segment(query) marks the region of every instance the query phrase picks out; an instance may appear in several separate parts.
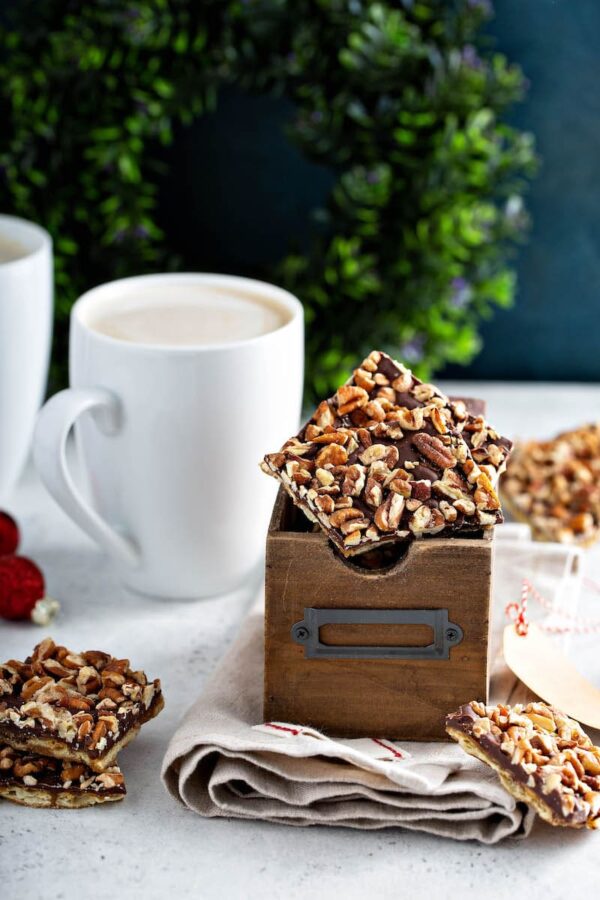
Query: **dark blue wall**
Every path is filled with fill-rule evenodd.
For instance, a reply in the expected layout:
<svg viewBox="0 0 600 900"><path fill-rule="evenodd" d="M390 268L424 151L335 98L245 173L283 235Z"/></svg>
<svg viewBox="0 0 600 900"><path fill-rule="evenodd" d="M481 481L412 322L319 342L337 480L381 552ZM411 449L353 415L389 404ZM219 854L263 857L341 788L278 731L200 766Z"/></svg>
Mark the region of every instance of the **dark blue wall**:
<svg viewBox="0 0 600 900"><path fill-rule="evenodd" d="M522 65L531 83L528 99L513 114L514 123L535 133L542 166L528 198L534 224L528 245L519 252L518 263L519 287L515 308L499 312L483 328L484 350L468 370L452 367L451 374L486 378L600 380L600 0L498 0L491 28L500 49Z"/></svg>
<svg viewBox="0 0 600 900"><path fill-rule="evenodd" d="M531 83L528 99L513 113L513 123L535 133L542 165L528 199L534 225L528 245L520 251L517 264L520 285L514 309L499 312L483 326L484 350L469 368L450 367L443 375L503 379L600 380L600 0L496 0L496 16L489 27L499 49L522 65ZM307 163L285 138L281 125L294 111L284 102L268 97L246 97L228 89L222 95L218 111L181 132L168 157L171 173L163 188L163 224L189 267L244 273L281 258L289 245L302 246L308 236L311 210L324 198L331 182L329 173Z"/></svg>
<svg viewBox="0 0 600 900"><path fill-rule="evenodd" d="M168 174L161 187L161 221L172 246L182 255L184 264L193 269L252 275L276 264L291 249L305 249L312 226L312 213L326 198L334 181L333 174L326 169L308 162L286 137L285 124L294 116L294 108L288 100L267 95L247 95L234 88L221 89L217 110L202 117L189 127L177 129L175 143L166 153Z"/></svg>

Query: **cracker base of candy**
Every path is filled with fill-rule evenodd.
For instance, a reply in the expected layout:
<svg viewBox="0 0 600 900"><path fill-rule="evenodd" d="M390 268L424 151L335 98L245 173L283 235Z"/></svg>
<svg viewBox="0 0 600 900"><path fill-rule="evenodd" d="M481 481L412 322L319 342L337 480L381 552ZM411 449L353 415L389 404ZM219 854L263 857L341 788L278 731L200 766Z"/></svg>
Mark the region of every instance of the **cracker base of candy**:
<svg viewBox="0 0 600 900"><path fill-rule="evenodd" d="M15 729L0 726L0 740L18 750L25 751L85 765L95 772L102 773L115 764L119 753L136 737L140 730L141 726L149 721L159 714L164 707L164 701L162 694L157 696L152 704L145 713L124 735L122 739L113 744L108 752L99 757L93 757L83 750L73 749L68 743L49 737L42 737Z"/></svg>
<svg viewBox="0 0 600 900"><path fill-rule="evenodd" d="M465 752L481 761L495 771L504 787L515 799L528 805L545 821L551 825L558 827L585 828L587 824L585 818L579 821L568 820L556 814L555 810L547 803L541 797L537 792L507 773L505 769L501 768L491 755L486 754L474 739L459 730L447 726L447 732L461 747Z"/></svg>
<svg viewBox="0 0 600 900"><path fill-rule="evenodd" d="M61 808L75 809L88 807L109 802L121 801L125 796L125 792L119 793L107 793L76 791L61 789L22 787L15 785L0 786L0 798L4 799L19 805L34 808Z"/></svg>

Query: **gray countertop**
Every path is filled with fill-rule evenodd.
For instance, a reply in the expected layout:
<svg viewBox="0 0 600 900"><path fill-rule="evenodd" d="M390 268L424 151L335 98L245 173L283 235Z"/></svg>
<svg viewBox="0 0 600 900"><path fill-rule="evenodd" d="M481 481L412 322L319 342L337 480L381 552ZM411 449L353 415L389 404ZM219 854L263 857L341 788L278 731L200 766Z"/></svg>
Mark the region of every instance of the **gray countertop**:
<svg viewBox="0 0 600 900"><path fill-rule="evenodd" d="M537 825L529 839L489 848L399 831L365 832L321 828L303 829L248 822L201 819L181 807L166 794L159 777L161 759L172 731L232 640L255 591L191 603L151 601L123 593L106 558L58 509L29 469L10 501L10 510L19 520L24 536L22 552L34 558L45 571L49 594L61 600L62 614L49 629L0 621L0 658L23 657L46 632L74 649L105 648L162 679L167 709L120 756L127 779L128 795L123 803L77 811L33 810L0 803L0 894L4 900L66 900L152 898L250 898L365 897L423 898L492 896L495 900L513 897L526 890L530 899L595 896L600 878L600 836L595 833L575 833ZM600 386L453 383L444 387L450 392L487 398L490 420L508 435L543 436L600 416ZM585 673L599 684L598 636L578 639L578 657L585 659ZM600 579L600 551L588 552L589 572ZM600 620L600 599L595 616Z"/></svg>

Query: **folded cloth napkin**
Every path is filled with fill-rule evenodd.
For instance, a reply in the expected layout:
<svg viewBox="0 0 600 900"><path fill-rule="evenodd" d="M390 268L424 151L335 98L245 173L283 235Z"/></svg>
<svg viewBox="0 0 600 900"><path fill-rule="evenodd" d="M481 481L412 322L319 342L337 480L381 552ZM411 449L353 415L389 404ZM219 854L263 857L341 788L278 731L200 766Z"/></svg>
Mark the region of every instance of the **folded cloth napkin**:
<svg viewBox="0 0 600 900"><path fill-rule="evenodd" d="M199 700L192 707L170 743L163 765L163 778L171 794L200 815L258 819L296 825L334 825L370 829L399 826L461 840L474 839L491 844L511 835L525 836L531 827L533 817L502 788L494 774L478 761L466 755L457 745L441 743L401 744L385 740L331 740L313 730L282 723L257 724L262 719L263 615L252 614Z"/></svg>
<svg viewBox="0 0 600 900"><path fill-rule="evenodd" d="M369 829L398 826L460 840L474 839L490 845L510 836L525 837L531 829L534 814L511 797L488 766L467 755L454 743L396 743L377 735L365 740L336 740L296 724L262 722L263 648L263 617L261 612L251 614L235 643L172 738L163 763L163 779L172 795L202 816L256 819L295 825L332 825ZM558 608L577 593L571 551L559 545L532 544L522 526L503 526L501 539L496 541L495 580L496 636L506 621L502 612L507 601L518 598L521 578L547 578L544 591Z"/></svg>

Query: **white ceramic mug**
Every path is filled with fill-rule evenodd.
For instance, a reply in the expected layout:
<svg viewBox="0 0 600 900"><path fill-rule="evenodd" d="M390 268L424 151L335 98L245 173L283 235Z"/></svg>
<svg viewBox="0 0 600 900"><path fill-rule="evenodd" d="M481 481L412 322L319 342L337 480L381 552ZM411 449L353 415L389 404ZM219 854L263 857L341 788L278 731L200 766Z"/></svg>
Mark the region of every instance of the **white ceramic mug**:
<svg viewBox="0 0 600 900"><path fill-rule="evenodd" d="M103 285L84 294L72 309L70 343L70 388L51 398L40 414L34 444L35 461L44 482L59 504L119 565L123 584L137 592L158 597L189 598L219 594L241 584L256 568L264 553L265 535L277 485L259 470L260 459L298 429L303 381L303 309L298 300L282 289L258 281L219 275L181 274L140 276ZM270 333L228 344L187 346L146 345L112 338L89 326L104 306L148 286L164 286L166 300L173 283L252 293L285 313L285 324ZM75 485L67 461L67 437L75 422L78 448L92 498L89 502Z"/></svg>
<svg viewBox="0 0 600 900"><path fill-rule="evenodd" d="M48 233L36 224L9 215L0 215L0 242L9 242L19 248L13 259L7 254L7 261L0 261L0 504L10 491L20 474L28 455L37 412L43 400L46 387L52 332L53 298L52 242Z"/></svg>

